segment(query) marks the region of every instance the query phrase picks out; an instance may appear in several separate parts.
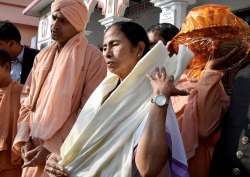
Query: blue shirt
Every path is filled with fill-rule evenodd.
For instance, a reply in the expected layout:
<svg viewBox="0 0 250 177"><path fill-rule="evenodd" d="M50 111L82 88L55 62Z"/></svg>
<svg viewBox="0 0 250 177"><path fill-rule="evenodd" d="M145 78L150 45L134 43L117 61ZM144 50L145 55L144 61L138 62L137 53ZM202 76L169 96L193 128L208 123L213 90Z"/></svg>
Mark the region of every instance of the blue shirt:
<svg viewBox="0 0 250 177"><path fill-rule="evenodd" d="M18 81L20 84L22 71L22 66L24 51L24 46L21 51L17 57L17 59L12 62L11 65L11 73L10 71L11 77L12 79Z"/></svg>

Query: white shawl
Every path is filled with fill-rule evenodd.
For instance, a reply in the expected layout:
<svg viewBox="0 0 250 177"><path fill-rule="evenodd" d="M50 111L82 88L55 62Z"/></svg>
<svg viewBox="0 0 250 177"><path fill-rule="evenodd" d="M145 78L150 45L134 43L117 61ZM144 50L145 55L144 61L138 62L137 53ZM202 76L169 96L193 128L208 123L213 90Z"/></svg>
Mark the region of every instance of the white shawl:
<svg viewBox="0 0 250 177"><path fill-rule="evenodd" d="M62 160L60 163L70 172L70 176L75 177L130 177L131 175L133 150L134 146L136 130L147 116L149 111L149 106L152 89L149 80L144 76L152 71L157 66L165 66L168 75L172 74L176 80L180 76L191 59L192 55L186 47L182 46L178 56L169 57L166 47L160 42L139 61L131 72L119 85L103 104L101 104L103 99L109 92L115 88L119 79L115 74L109 74L97 88L90 97L83 108L76 122L61 148L61 154Z"/></svg>

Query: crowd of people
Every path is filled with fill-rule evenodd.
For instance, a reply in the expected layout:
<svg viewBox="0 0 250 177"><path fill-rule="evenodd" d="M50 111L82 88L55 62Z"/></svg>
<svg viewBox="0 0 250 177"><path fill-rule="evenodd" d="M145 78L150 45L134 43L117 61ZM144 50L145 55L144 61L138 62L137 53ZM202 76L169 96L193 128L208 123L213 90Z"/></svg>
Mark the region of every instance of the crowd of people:
<svg viewBox="0 0 250 177"><path fill-rule="evenodd" d="M187 16L180 30L172 24L159 24L151 26L147 31L140 25L134 22L117 22L108 27L104 32L102 52L89 43L84 34L85 28L88 21L88 11L82 0L55 0L51 6L52 21L51 34L54 41L50 46L40 51L21 45L21 36L19 30L9 21L0 21L0 173L1 177L142 177L226 177L235 176L250 177L249 145L250 131L249 114L250 97L249 92L250 67L249 63L250 29L247 23L235 16L226 6L214 4L196 7ZM230 79L232 95L226 93L225 75L234 68L234 74ZM223 20L217 20L223 15Z"/></svg>

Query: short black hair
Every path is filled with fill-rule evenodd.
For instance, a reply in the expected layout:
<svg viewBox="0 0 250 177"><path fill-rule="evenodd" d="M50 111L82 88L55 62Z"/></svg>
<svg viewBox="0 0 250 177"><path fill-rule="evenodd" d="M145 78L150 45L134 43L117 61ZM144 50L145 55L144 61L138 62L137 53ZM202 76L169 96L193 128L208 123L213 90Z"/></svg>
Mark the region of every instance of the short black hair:
<svg viewBox="0 0 250 177"><path fill-rule="evenodd" d="M18 43L20 43L21 39L21 35L19 31L15 25L8 21L0 21L0 40L8 41L13 40L17 42Z"/></svg>
<svg viewBox="0 0 250 177"><path fill-rule="evenodd" d="M8 52L2 49L0 49L0 66L3 66L8 63L9 64L11 64L11 57L8 53Z"/></svg>
<svg viewBox="0 0 250 177"><path fill-rule="evenodd" d="M121 21L113 24L106 29L106 33L111 27L115 26L118 27L120 31L124 33L127 38L133 46L137 46L139 42L144 42L145 46L143 54L144 56L149 50L150 45L149 40L147 34L147 33L144 28L140 25L134 22Z"/></svg>
<svg viewBox="0 0 250 177"><path fill-rule="evenodd" d="M154 25L153 25L149 28L148 28L147 32L157 32L155 31L159 32L160 36L164 39L163 43L166 44L167 44L168 41L172 40L172 39L179 31L179 30L175 25L168 23L162 23Z"/></svg>

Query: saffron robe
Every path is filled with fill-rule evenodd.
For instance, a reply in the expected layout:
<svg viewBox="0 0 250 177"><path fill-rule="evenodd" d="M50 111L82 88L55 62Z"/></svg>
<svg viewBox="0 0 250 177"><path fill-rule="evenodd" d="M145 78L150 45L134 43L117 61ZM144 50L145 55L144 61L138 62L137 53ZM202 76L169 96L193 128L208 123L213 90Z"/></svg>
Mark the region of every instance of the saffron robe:
<svg viewBox="0 0 250 177"><path fill-rule="evenodd" d="M219 128L220 122L229 105L229 98L224 90L221 80L224 74L220 71L212 70L203 70L200 80L194 79L188 79L185 73L180 78L176 85L178 89L186 89L190 91L190 95L186 96L181 96L173 97L172 100L173 106L176 113L185 148L188 160L189 170L191 177L207 177L209 173L214 147L219 139L220 135Z"/></svg>
<svg viewBox="0 0 250 177"><path fill-rule="evenodd" d="M1 124L0 131L0 176L3 177L20 177L21 175L21 158L19 155L12 152L12 144L17 131L17 121L19 113L20 105L20 96L22 88L22 86L15 81L12 81L8 86L4 88L0 88L0 120Z"/></svg>
<svg viewBox="0 0 250 177"><path fill-rule="evenodd" d="M20 114L18 122L18 132L13 147L14 150L20 153L21 143L27 142L30 136L34 139L36 139L50 152L58 153L61 145L68 134L76 119L79 111L86 101L92 92L103 79L106 75L106 65L100 51L93 46L89 44L82 31L70 39L58 53L57 43L54 43L49 47L41 51L37 56L29 78L24 87L22 98ZM27 177L35 177L48 176L43 172L44 166L38 166L36 167L29 167L24 169L22 176Z"/></svg>

